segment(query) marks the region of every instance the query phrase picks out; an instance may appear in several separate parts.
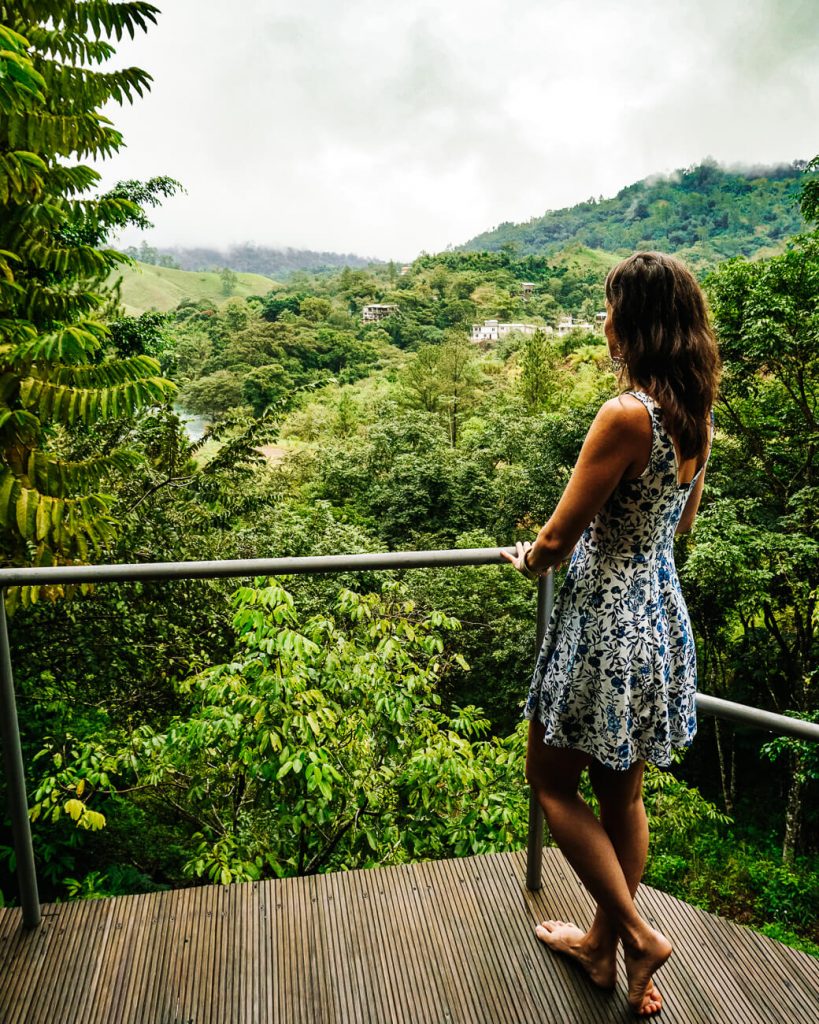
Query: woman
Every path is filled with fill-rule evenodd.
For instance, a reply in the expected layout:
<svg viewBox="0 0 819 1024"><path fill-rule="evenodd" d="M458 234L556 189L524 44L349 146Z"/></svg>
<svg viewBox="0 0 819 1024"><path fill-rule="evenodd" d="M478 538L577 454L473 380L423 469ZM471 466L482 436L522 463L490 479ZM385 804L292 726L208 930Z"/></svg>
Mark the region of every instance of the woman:
<svg viewBox="0 0 819 1024"><path fill-rule="evenodd" d="M640 916L633 901L647 858L648 828L641 794L645 761L668 767L672 748L689 746L695 733L696 661L690 624L673 560L673 534L691 529L699 505L712 431L712 412L719 377L719 359L702 292L691 274L676 258L642 251L614 266L606 281L607 315L605 331L613 363L631 390L603 404L588 432L571 479L556 509L533 543L520 544L508 560L527 576L545 573L574 553L539 656L525 713L530 722L526 775L542 806L553 837L598 905L594 921L587 931L562 921L547 921L537 927L537 936L552 949L577 959L596 985L615 986L617 941L623 941L630 1005L638 1015L651 1015L663 1007L652 974L671 956L672 945ZM580 775L586 767L601 808L599 821L577 792Z"/></svg>

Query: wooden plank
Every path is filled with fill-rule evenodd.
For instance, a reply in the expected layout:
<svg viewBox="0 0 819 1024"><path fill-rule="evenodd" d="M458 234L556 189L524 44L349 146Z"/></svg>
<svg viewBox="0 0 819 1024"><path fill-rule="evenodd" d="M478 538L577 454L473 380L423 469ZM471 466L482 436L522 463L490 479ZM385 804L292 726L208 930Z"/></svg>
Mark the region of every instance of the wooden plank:
<svg viewBox="0 0 819 1024"><path fill-rule="evenodd" d="M522 976L516 977L516 956L510 956L498 938L498 918L487 914L487 899L484 872L487 865L485 859L473 867L464 859L440 863L440 870L435 870L434 875L444 878L449 902L441 910L442 924L451 935L457 936L470 970L465 980L479 995L475 1006L464 1005L457 1019L465 1021L472 1019L491 1023L495 1021L510 1019L510 1011L516 1020L524 1013L524 1007L518 998ZM484 925L492 922L488 930Z"/></svg>
<svg viewBox="0 0 819 1024"><path fill-rule="evenodd" d="M213 886L204 886L200 888L201 898L201 916L196 941L197 945L196 954L197 969L194 976L191 991L191 1012L195 1021L200 1021L204 1024L216 1024L212 1003L212 988L216 974L215 970L218 920L218 898L219 890Z"/></svg>
<svg viewBox="0 0 819 1024"><path fill-rule="evenodd" d="M146 931L147 945L141 986L135 990L134 1013L133 1021L137 1024L153 1024L159 1019L159 1007L164 1004L167 990L175 914L176 892L163 892L156 894L153 904L153 912L148 921Z"/></svg>
<svg viewBox="0 0 819 1024"><path fill-rule="evenodd" d="M341 872L332 877L336 895L336 914L341 911L342 931L347 947L346 952L348 991L349 1003L352 1008L351 1020L365 1024L378 1019L372 1015L372 1008L369 1004L367 986L369 970L368 953L368 945L361 933L361 926L355 891L351 889L351 873Z"/></svg>
<svg viewBox="0 0 819 1024"><path fill-rule="evenodd" d="M712 916L708 921L720 940L721 973L725 975L727 954L736 960L739 969L733 972L739 984L747 993L748 1001L767 1009L767 1020L779 1022L793 1019L793 1007L798 1006L803 1009L809 1021L812 1015L819 1022L819 977L815 978L816 984L811 985L807 982L805 964L798 966L798 951L789 950L767 938L736 926L724 919Z"/></svg>
<svg viewBox="0 0 819 1024"><path fill-rule="evenodd" d="M260 1002L260 986L263 970L259 954L258 884L254 883L242 887L244 899L243 912L245 927L244 962L246 993L244 1019L250 1024L257 1024L261 1021Z"/></svg>
<svg viewBox="0 0 819 1024"><path fill-rule="evenodd" d="M538 912L534 918L534 924L546 919L574 921L579 927L588 927L593 919L595 904L561 854L553 848L543 850L542 886L536 904ZM568 1000L574 1014L580 1019L602 1023L620 1019L624 997L621 987L613 994L607 994L590 983L581 968L565 957L556 956L541 943L544 960L557 975L557 987L562 994L557 1003Z"/></svg>
<svg viewBox="0 0 819 1024"><path fill-rule="evenodd" d="M451 888L451 880L442 877L435 864L428 863L415 866L413 873L419 877L418 890L423 911L422 921L424 934L428 937L429 945L425 955L440 968L436 979L439 987L436 992L437 1000L433 1009L442 1019L455 1021L467 1019L480 1022L484 1013L480 994L463 968L463 946L459 940L459 929L455 913L463 920L464 914L460 894ZM473 929L477 923L471 920L468 926ZM411 997L407 1009L411 1014ZM423 968L423 961L419 959L419 967ZM400 932L396 940L401 943Z"/></svg>
<svg viewBox="0 0 819 1024"><path fill-rule="evenodd" d="M533 926L544 918L542 913L534 913L532 894L525 887L525 856L516 855L512 857L487 858L487 869L495 875L497 882L493 888L496 911L495 920L505 935L507 948L515 950L514 960L519 974L521 991L526 994L525 1017L553 1020L556 1008L562 1015L565 992L550 962L552 956L536 938ZM550 1007L547 1017L543 1018L542 1006Z"/></svg>
<svg viewBox="0 0 819 1024"><path fill-rule="evenodd" d="M327 913L326 884L321 876L311 876L306 881L306 896L310 901L310 932L311 972L315 986L314 997L314 1006L317 1019L323 1022L339 1018L336 1009L336 998L334 989L333 960L333 938L328 924Z"/></svg>
<svg viewBox="0 0 819 1024"><path fill-rule="evenodd" d="M211 922L213 956L211 966L211 972L205 994L206 1002L204 1009L208 1015L208 1019L215 1023L229 1019L228 1010L230 1004L231 980L229 976L230 963L229 946L231 942L228 899L229 895L227 887L218 886L214 890L213 910Z"/></svg>
<svg viewBox="0 0 819 1024"><path fill-rule="evenodd" d="M651 921L667 935L674 946L675 952L658 977L657 983L669 1011L684 1018L690 1017L703 1022L718 1020L725 1010L726 989L730 989L731 1006L736 1006L737 1018L752 1024L760 1020L758 1007L748 1006L736 990L732 981L722 976L715 980L713 966L715 954L713 933L709 929L705 918L686 912L691 910L665 894L642 890L638 895L640 902L654 905Z"/></svg>
<svg viewBox="0 0 819 1024"><path fill-rule="evenodd" d="M128 958L117 966L118 991L116 1000L112 1005L112 1020L132 1021L136 1019L137 1002L144 983L143 972L150 941L150 925L154 912L154 894L144 894L136 897L133 906L133 922L131 936L131 945L128 950Z"/></svg>
<svg viewBox="0 0 819 1024"><path fill-rule="evenodd" d="M104 908L105 925L98 933L98 939L91 950L86 950L85 955L94 958L94 974L83 992L77 1008L76 1018L80 1021L86 1020L95 1013L112 1020L116 1019L111 1006L116 1001L118 989L117 976L128 969L130 959L129 948L133 941L133 915L139 896L125 896Z"/></svg>
<svg viewBox="0 0 819 1024"><path fill-rule="evenodd" d="M264 1023L273 1022L277 1019L274 1015L277 1003L279 982L275 969L277 961L277 951L275 943L276 917L276 882L266 881L260 884L260 926L263 938L262 951L262 968L266 982L262 1004L264 1009Z"/></svg>
<svg viewBox="0 0 819 1024"><path fill-rule="evenodd" d="M393 1001L401 999L401 1016L410 1020L416 1019L420 1024L431 1024L446 1018L447 1007L435 948L431 945L430 926L422 905L416 880L417 865L399 865L394 867L378 869L383 876L385 895L389 892L389 902L397 929L393 934L405 956L403 965L399 964L398 969L404 977L404 986L392 982Z"/></svg>
<svg viewBox="0 0 819 1024"><path fill-rule="evenodd" d="M23 930L20 912L13 910L9 911L12 927L7 936L3 951L2 976L5 983L0 994L0 1020L13 1024L18 1021L25 1022L36 1019L33 1015L33 1003L47 994L48 986L48 967L51 962L50 952L56 941L63 922L65 906L44 907L41 926L34 931Z"/></svg>
<svg viewBox="0 0 819 1024"><path fill-rule="evenodd" d="M415 949L415 935L417 920L406 915L405 892L401 874L397 869L387 870L374 869L370 873L378 895L378 925L372 939L378 943L383 958L384 986L386 990L389 1013L385 1018L386 1024L409 1024L413 1019L408 1009L413 1003L413 992L420 991L415 975L417 960ZM414 1008L416 1021L420 1024L428 1018L416 999Z"/></svg>
<svg viewBox="0 0 819 1024"><path fill-rule="evenodd" d="M55 936L57 943L49 949L48 961L56 975L52 993L50 984L40 985L29 1011L32 1020L58 1019L67 1024L73 1024L77 1019L78 1004L90 978L89 974L93 968L100 928L104 926L108 911L103 900L89 900L64 904L61 916L61 929Z"/></svg>
<svg viewBox="0 0 819 1024"><path fill-rule="evenodd" d="M347 946L338 905L338 892L333 874L321 878L320 890L322 894L323 906L322 917L326 942L326 967L330 977L329 987L333 1010L329 1021L346 1020L354 1020L354 1012L351 992L347 976Z"/></svg>

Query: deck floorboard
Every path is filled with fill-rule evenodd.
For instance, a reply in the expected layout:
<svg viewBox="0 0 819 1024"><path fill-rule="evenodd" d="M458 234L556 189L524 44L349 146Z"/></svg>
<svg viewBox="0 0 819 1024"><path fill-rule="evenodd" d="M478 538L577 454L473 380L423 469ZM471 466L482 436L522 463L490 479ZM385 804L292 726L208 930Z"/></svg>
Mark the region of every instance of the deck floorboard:
<svg viewBox="0 0 819 1024"><path fill-rule="evenodd" d="M407 1024L616 1024L634 1021L626 1004L623 971L613 994L595 989L572 963L551 954L534 936L533 923L548 917L590 922L592 903L558 850L544 849L543 889L531 894L525 888L525 854L521 852L225 887L205 887L44 907L42 926L33 932L23 932L16 908L0 909L0 1021L4 1024ZM665 999L663 1024L786 1024L819 1021L819 960L644 886L637 896L642 912L671 938L676 952L656 978Z"/></svg>

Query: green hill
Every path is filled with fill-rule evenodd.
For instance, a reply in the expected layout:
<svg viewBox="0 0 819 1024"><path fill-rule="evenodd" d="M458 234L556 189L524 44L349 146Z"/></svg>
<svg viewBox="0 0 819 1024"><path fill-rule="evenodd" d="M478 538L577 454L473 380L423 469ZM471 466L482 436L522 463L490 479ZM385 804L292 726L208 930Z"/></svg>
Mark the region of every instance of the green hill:
<svg viewBox="0 0 819 1024"><path fill-rule="evenodd" d="M614 198L587 201L565 209L548 212L523 224L507 222L462 244L460 250L506 250L518 255L554 253L575 242L587 248L617 253L656 248L677 253L695 267L704 267L735 255L753 256L761 251L780 248L784 239L804 228L796 202L804 176L802 164L733 172L709 161L666 177L653 176L624 188Z"/></svg>
<svg viewBox="0 0 819 1024"><path fill-rule="evenodd" d="M191 272L139 263L132 267L126 267L122 272L122 301L127 315L137 315L150 310L163 312L174 308L185 299L195 300L205 299L220 304L228 300L223 293L221 277L217 272ZM277 284L272 279L259 275L247 273L236 273L237 280L233 295L240 297L246 297L253 294L264 295Z"/></svg>

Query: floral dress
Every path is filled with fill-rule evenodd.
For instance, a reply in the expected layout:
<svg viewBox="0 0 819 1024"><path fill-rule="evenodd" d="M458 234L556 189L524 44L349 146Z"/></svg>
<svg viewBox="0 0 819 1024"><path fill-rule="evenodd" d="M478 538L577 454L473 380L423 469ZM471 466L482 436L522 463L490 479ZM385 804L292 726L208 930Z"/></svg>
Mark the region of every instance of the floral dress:
<svg viewBox="0 0 819 1024"><path fill-rule="evenodd" d="M640 759L665 767L671 763L671 748L690 746L695 733L696 656L690 621L674 563L673 542L676 527L701 468L690 483L679 486L677 456L654 400L644 392L629 392L646 406L652 421L652 447L647 467L638 479L622 481L585 531L575 549L540 651L524 713L527 719L538 718L545 728L544 743L584 751L609 768L624 770Z"/></svg>

